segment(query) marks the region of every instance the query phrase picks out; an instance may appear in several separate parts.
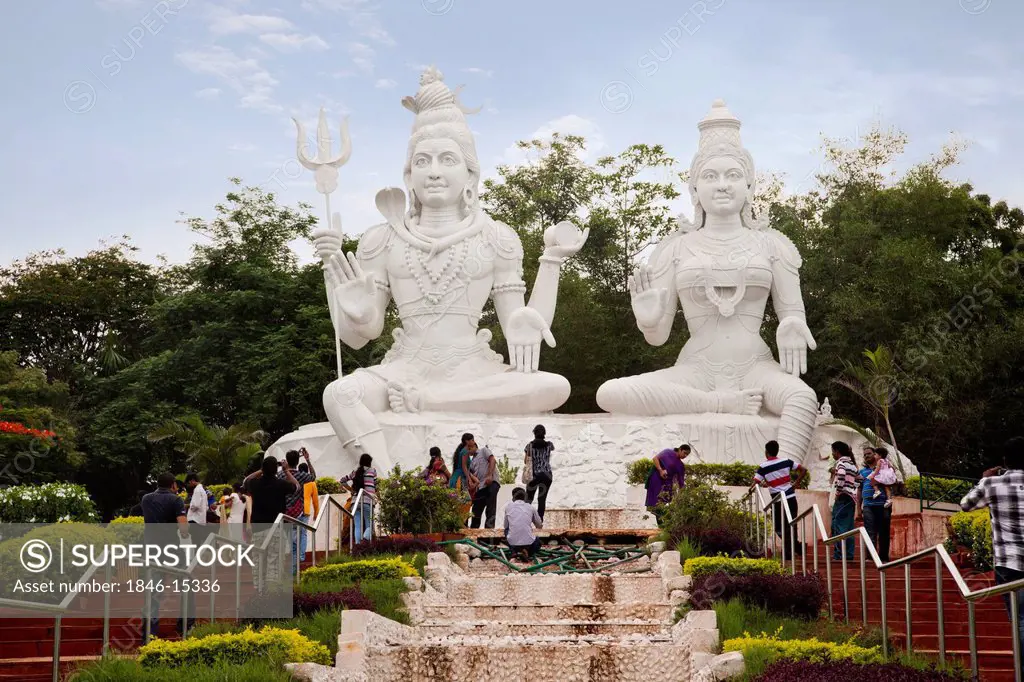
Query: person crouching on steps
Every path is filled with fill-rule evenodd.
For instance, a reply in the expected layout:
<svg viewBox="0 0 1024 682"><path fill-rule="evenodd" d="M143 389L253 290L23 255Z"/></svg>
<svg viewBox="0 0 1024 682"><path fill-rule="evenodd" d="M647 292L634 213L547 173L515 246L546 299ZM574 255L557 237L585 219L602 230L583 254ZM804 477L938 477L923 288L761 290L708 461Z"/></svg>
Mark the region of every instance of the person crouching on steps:
<svg viewBox="0 0 1024 682"><path fill-rule="evenodd" d="M532 526L540 530L543 526L543 522L538 513L526 500L526 490L521 487L515 487L512 492L512 502L505 507L504 524L505 538L513 554L522 554L526 561L535 556L540 547L541 540L533 535Z"/></svg>

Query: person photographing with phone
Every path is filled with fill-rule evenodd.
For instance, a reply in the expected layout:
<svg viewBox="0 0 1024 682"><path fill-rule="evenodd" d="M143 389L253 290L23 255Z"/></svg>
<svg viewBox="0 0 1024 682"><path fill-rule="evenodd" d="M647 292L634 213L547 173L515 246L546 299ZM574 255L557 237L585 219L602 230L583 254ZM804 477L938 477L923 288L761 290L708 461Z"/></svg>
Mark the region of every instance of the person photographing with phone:
<svg viewBox="0 0 1024 682"><path fill-rule="evenodd" d="M270 526L276 521L279 514L285 513L288 498L297 490L301 492L301 488L285 461L281 465L283 479L278 476L279 461L273 456L268 456L262 462L261 469L249 475L243 482L243 489L248 492L252 499L251 522L254 526L254 544L262 545L266 535L273 531ZM277 562L278 552L268 552L267 557L267 579L273 581L279 578Z"/></svg>
<svg viewBox="0 0 1024 682"><path fill-rule="evenodd" d="M1024 437L1017 436L1008 440L1004 446L1004 467L994 467L985 471L981 480L960 502L961 509L966 512L988 507L991 519L994 573L997 585L1024 579ZM1019 591L1015 594L1018 601L1018 623L1013 624L1017 629L1017 635L1024 651L1024 595ZM1005 594L1004 599L1009 612L1011 594Z"/></svg>

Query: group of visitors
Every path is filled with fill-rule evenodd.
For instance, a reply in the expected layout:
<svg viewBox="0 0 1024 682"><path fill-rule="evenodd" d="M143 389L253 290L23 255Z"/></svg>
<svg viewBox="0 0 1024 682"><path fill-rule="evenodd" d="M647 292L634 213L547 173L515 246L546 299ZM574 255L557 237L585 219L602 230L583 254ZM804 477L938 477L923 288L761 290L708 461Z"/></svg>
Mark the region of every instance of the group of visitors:
<svg viewBox="0 0 1024 682"><path fill-rule="evenodd" d="M496 458L488 446L479 447L474 435L468 432L463 434L452 456L452 468L449 472L439 447L431 447L429 454L429 462L419 476L429 483L447 486L455 490L464 490L469 494L471 501L468 524L472 528L496 528L497 499L501 484ZM554 446L546 437L546 429L542 424L533 428L534 439L524 447L524 462L522 479L526 486L522 491L522 501L516 498L517 489L513 490L513 502L521 501L530 506L537 497L537 518L542 521L545 512L547 496L553 479L550 459Z"/></svg>
<svg viewBox="0 0 1024 682"><path fill-rule="evenodd" d="M864 527L872 541L881 561L888 562L890 555L890 534L892 511L893 487L900 482L896 470L888 460L889 453L886 447L874 447L866 443L862 448L862 465L857 467L851 447L843 441L837 441L832 444L832 453L836 463L830 470L832 488L835 496L832 508L831 532L833 536L853 530L857 520L863 520ZM852 561L855 553L855 538L851 536L842 543L837 543L833 550L833 559Z"/></svg>

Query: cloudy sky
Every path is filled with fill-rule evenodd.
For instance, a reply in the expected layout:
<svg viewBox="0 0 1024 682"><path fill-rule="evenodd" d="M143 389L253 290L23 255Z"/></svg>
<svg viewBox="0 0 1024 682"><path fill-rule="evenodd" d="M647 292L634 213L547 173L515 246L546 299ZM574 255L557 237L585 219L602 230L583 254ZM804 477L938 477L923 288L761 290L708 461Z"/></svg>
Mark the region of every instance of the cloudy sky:
<svg viewBox="0 0 1024 682"><path fill-rule="evenodd" d="M436 63L451 86L464 83L463 103L484 108L471 121L486 174L502 162L515 161L513 142L556 131L586 135L593 154L614 153L635 142L660 143L687 164L697 141L695 124L719 96L743 122L744 139L760 168L785 174L791 190L805 185L819 164L820 134L852 141L876 120L909 134L908 160L924 159L954 133L972 143L953 175L996 197L1024 205L1024 45L1018 40L1024 5L1020 0L772 0L608 2L604 0L387 0L40 0L7 4L0 30L0 61L5 105L0 108L0 264L34 251L57 248L82 254L113 235L130 234L146 259L186 260L193 237L177 222L180 212L209 217L234 176L275 191L286 204L305 200L321 210L311 174L296 165L294 116L313 124L319 106L326 106L333 129L348 114L354 151L334 200L347 232L358 233L377 220L372 196L380 187L399 184L411 117L399 100L415 92L420 69Z"/></svg>

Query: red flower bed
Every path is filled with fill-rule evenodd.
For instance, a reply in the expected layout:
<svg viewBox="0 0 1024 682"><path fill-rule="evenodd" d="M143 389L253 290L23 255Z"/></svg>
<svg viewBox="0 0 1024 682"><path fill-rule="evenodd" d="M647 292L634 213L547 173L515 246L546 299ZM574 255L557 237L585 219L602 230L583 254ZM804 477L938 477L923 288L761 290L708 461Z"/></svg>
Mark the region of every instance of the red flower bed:
<svg viewBox="0 0 1024 682"><path fill-rule="evenodd" d="M419 538L404 538L383 537L354 545L351 554L358 557L380 555L401 555L413 552L442 552L442 548L435 541Z"/></svg>
<svg viewBox="0 0 1024 682"><path fill-rule="evenodd" d="M57 434L51 431L31 428L27 427L23 424L5 421L0 421L0 433L6 433L16 435L24 435L39 438L55 438Z"/></svg>
<svg viewBox="0 0 1024 682"><path fill-rule="evenodd" d="M305 593L294 593L293 598L293 604L295 615L308 615L320 610L341 607L351 610L374 610L374 605L371 599L366 596L357 588L348 588L338 592L329 592L309 594Z"/></svg>
<svg viewBox="0 0 1024 682"><path fill-rule="evenodd" d="M780 661L768 666L762 674L756 678L755 682L850 682L850 680L883 680L894 682L962 682L963 677L933 669L919 670L895 664L858 664L847 661L824 663L813 663L806 661Z"/></svg>
<svg viewBox="0 0 1024 682"><path fill-rule="evenodd" d="M826 596L825 584L818 575L780 575L732 576L721 573L697 578L691 589L690 603L697 609L710 609L715 602L728 600L737 596L748 604L759 606L773 613L809 619L818 617Z"/></svg>

